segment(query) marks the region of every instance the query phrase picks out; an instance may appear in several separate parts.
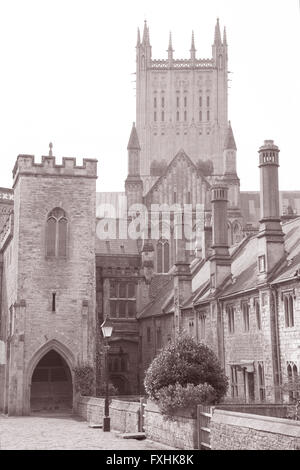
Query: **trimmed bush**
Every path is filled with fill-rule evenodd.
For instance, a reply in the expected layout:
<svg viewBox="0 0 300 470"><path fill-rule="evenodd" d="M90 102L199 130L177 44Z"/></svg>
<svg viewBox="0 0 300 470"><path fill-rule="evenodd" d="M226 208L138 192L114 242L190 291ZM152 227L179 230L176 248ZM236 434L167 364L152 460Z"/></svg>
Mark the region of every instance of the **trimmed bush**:
<svg viewBox="0 0 300 470"><path fill-rule="evenodd" d="M213 402L216 403L225 395L228 387L228 381L214 352L204 344L195 342L191 337L181 335L175 342L171 343L164 348L153 361L147 370L144 384L147 393L151 399L156 401L160 398L158 393L162 388L178 384L185 388L189 384L197 386L201 384L206 384L211 386L214 390L214 397ZM172 388L170 393L172 394Z"/></svg>
<svg viewBox="0 0 300 470"><path fill-rule="evenodd" d="M209 405L214 403L216 399L215 391L212 386L206 383L197 385L189 384L183 386L178 383L161 388L157 393L157 399L159 407L163 414L171 415L179 409L194 409L196 405L200 403L202 404Z"/></svg>

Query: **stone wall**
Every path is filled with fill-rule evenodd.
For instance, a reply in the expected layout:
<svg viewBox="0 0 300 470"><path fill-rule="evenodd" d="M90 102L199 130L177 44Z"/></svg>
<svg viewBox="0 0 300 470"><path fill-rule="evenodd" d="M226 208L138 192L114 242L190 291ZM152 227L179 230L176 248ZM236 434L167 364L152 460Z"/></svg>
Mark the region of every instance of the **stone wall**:
<svg viewBox="0 0 300 470"><path fill-rule="evenodd" d="M211 422L211 442L212 450L291 450L300 449L300 422L285 419L221 410L215 410Z"/></svg>
<svg viewBox="0 0 300 470"><path fill-rule="evenodd" d="M197 448L197 423L196 419L184 414L176 415L173 420L162 415L159 409L154 403L148 402L145 411L145 430L147 438L179 449L184 449L188 450Z"/></svg>
<svg viewBox="0 0 300 470"><path fill-rule="evenodd" d="M112 399L109 407L111 420L111 429L119 431L123 433L135 433L139 431L140 427L140 402L125 401L116 399ZM78 401L76 406L77 414L89 422L95 424L103 424L104 408L104 398L88 397L81 397Z"/></svg>

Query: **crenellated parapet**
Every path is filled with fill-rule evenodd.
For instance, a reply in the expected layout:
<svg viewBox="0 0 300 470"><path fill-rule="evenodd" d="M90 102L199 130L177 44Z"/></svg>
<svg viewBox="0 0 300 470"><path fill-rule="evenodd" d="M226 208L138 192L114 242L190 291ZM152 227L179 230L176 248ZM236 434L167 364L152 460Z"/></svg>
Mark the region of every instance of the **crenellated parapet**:
<svg viewBox="0 0 300 470"><path fill-rule="evenodd" d="M150 67L153 71L153 69L167 69L171 68L176 69L212 69L215 65L214 59L194 59L196 60L188 59L180 59L172 60L172 63L168 60L159 59L155 59L150 61Z"/></svg>
<svg viewBox="0 0 300 470"><path fill-rule="evenodd" d="M56 160L54 156L42 156L42 163L36 163L34 155L19 155L14 167L13 172L14 186L20 174L21 175L28 175L33 176L37 175L42 176L51 176L74 177L97 178L97 159L83 159L83 165L76 165L76 158L71 158L63 157L62 164L56 164Z"/></svg>

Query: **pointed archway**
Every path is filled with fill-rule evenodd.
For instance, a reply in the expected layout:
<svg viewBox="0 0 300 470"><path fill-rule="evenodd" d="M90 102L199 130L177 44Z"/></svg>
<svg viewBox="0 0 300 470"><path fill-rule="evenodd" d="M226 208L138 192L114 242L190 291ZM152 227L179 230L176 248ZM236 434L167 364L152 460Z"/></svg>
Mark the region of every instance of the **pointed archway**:
<svg viewBox="0 0 300 470"><path fill-rule="evenodd" d="M36 365L33 371L31 379L30 396L30 408L31 412L45 412L70 411L72 410L73 393L72 376L69 366L63 357L54 348L45 353Z"/></svg>

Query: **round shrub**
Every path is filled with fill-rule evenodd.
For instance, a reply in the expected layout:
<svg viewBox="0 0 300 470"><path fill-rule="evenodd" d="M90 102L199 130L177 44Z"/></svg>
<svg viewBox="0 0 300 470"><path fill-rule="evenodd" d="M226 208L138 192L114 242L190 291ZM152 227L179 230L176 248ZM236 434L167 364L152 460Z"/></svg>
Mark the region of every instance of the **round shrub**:
<svg viewBox="0 0 300 470"><path fill-rule="evenodd" d="M216 399L215 391L212 386L206 383L197 385L189 384L183 386L178 383L161 388L157 393L157 399L159 407L163 414L172 415L177 409L193 409L198 404L202 404L209 405L214 403Z"/></svg>
<svg viewBox="0 0 300 470"><path fill-rule="evenodd" d="M213 387L215 395L214 402L218 402L226 393L228 386L228 380L222 369L217 357L211 349L202 343L198 343L190 337L181 335L178 339L166 346L152 362L147 371L144 382L146 391L151 399L157 400L159 390L170 385L178 384L184 387L188 384L197 385L205 383Z"/></svg>

